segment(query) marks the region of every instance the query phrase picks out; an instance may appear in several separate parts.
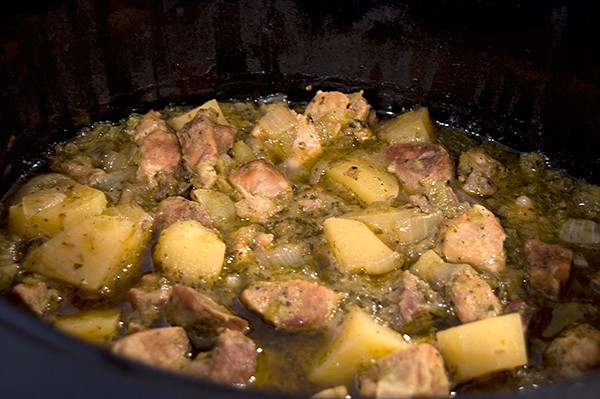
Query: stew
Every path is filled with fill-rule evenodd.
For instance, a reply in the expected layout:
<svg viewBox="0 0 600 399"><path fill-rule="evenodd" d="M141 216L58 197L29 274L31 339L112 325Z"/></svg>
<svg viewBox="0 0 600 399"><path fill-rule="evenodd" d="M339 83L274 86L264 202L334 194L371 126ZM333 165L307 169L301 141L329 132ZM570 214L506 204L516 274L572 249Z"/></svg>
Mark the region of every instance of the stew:
<svg viewBox="0 0 600 399"><path fill-rule="evenodd" d="M47 168L33 171L4 196L0 262L0 287L6 298L64 331L122 356L165 370L222 383L320 397L447 397L464 392L530 388L564 378L573 378L600 365L600 189L551 168L541 153L521 153L471 135L462 129L433 123L425 106L397 115L374 111L361 93L318 92L308 104L291 103L283 94L245 101L210 101L196 108L174 106L131 116L117 123L98 122L49 152Z"/></svg>

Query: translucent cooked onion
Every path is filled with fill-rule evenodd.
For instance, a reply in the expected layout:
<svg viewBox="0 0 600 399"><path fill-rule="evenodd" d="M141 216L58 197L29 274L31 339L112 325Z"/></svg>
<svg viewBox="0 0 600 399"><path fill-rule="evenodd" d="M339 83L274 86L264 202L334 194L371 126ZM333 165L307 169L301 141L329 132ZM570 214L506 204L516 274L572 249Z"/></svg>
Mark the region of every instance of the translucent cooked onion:
<svg viewBox="0 0 600 399"><path fill-rule="evenodd" d="M562 226L559 236L563 241L573 244L582 245L592 245L600 243L600 224L592 220L571 218Z"/></svg>
<svg viewBox="0 0 600 399"><path fill-rule="evenodd" d="M272 266L289 267L298 267L303 266L306 262L305 248L298 244L288 243L290 244L285 244L279 245L270 250L267 255L267 259Z"/></svg>
<svg viewBox="0 0 600 399"><path fill-rule="evenodd" d="M61 185L66 185L75 184L74 180L62 174L56 173L49 173L34 177L21 186L15 193L10 204L13 205L19 203L26 196L41 190L44 189L54 187Z"/></svg>

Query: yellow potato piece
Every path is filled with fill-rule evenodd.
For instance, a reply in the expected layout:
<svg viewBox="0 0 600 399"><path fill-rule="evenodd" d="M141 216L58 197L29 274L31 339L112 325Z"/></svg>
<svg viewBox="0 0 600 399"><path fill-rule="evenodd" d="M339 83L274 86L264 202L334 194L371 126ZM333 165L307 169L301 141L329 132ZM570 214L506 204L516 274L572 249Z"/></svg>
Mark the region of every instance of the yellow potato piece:
<svg viewBox="0 0 600 399"><path fill-rule="evenodd" d="M120 311L115 309L109 309L107 310L97 310L83 311L79 313L71 315L57 316L53 322L54 326L66 333L85 340L97 343L105 343L109 342L117 335L121 316Z"/></svg>
<svg viewBox="0 0 600 399"><path fill-rule="evenodd" d="M415 110L412 110L402 114L395 118L388 121L377 131L377 136L391 144L414 142L422 142L427 143L432 142L432 138L434 131L434 126L430 118L429 113L427 108L423 107Z"/></svg>
<svg viewBox="0 0 600 399"><path fill-rule="evenodd" d="M353 309L346 315L337 336L327 349L316 368L309 373L309 380L314 383L326 385L339 385L348 383L359 370L371 362L404 348L411 344L406 341L401 334L389 328L376 323L371 316L361 310Z"/></svg>
<svg viewBox="0 0 600 399"><path fill-rule="evenodd" d="M402 266L402 260L399 254L388 247L362 222L354 220L342 218L330 218L325 220L324 225L324 234L329 247L333 255L337 262L337 266L343 271L350 272L357 272L362 270L369 274L380 274L388 272Z"/></svg>
<svg viewBox="0 0 600 399"><path fill-rule="evenodd" d="M176 131L180 130L183 126L194 118L199 111L205 109L205 110L212 109L215 113L216 118L216 122L222 125L229 125L229 124L220 107L218 103L214 98L197 107L181 115L172 118L167 120L167 124Z"/></svg>
<svg viewBox="0 0 600 399"><path fill-rule="evenodd" d="M139 228L139 221L130 220L124 217L107 215L97 215L70 226L37 248L25 259L23 266L28 270L69 283L77 287L88 290L97 290L105 286L112 286L116 278L122 275L133 266L138 264L141 253L149 241L150 236L149 231Z"/></svg>
<svg viewBox="0 0 600 399"><path fill-rule="evenodd" d="M437 339L440 351L449 369L455 373L456 378L459 383L499 371L506 370L525 365L528 361L521 317L517 312L509 314L472 322L437 332Z"/></svg>
<svg viewBox="0 0 600 399"><path fill-rule="evenodd" d="M153 253L155 263L169 278L187 284L193 284L212 279L218 276L223 266L225 251L225 245L215 232L207 228L197 221L193 220L187 220L174 223L162 231Z"/></svg>
<svg viewBox="0 0 600 399"><path fill-rule="evenodd" d="M107 203L106 195L99 190L73 182L73 184L40 190L23 197L22 201L10 207L9 212L9 229L19 235L27 238L38 237L51 237L73 224L92 216L100 214L105 210Z"/></svg>
<svg viewBox="0 0 600 399"><path fill-rule="evenodd" d="M350 190L361 200L368 204L380 201L386 202L395 199L399 192L399 184L397 179L393 174L362 161L356 160L344 160L339 162L335 162L329 165L325 170L326 176Z"/></svg>

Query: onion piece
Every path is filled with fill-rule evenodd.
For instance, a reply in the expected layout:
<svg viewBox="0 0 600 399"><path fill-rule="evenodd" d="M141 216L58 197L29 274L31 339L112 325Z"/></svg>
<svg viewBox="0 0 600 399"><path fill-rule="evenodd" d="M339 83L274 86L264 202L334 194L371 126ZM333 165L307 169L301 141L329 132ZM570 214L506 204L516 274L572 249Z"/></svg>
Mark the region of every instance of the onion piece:
<svg viewBox="0 0 600 399"><path fill-rule="evenodd" d="M559 235L560 239L568 243L579 245L592 245L600 243L600 224L592 220L585 219L569 218L562 227Z"/></svg>

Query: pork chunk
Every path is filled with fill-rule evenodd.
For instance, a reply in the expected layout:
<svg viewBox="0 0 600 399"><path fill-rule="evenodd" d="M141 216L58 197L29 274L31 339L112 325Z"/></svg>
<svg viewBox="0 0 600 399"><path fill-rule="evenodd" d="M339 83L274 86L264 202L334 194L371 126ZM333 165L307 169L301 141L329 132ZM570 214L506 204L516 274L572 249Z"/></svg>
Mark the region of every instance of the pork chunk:
<svg viewBox="0 0 600 399"><path fill-rule="evenodd" d="M214 337L220 329L225 328L236 331L245 332L248 328L248 322L240 317L234 315L224 307L218 304L209 297L187 286L178 284L174 286L169 301L165 307L165 315L168 321L175 325L181 326L194 332L203 337L210 338Z"/></svg>
<svg viewBox="0 0 600 399"><path fill-rule="evenodd" d="M43 282L38 282L33 284L27 284L21 283L14 286L12 290L13 292L25 306L33 313L39 316L56 309L62 300L62 296L61 292L53 288L48 287L48 285Z"/></svg>
<svg viewBox="0 0 600 399"><path fill-rule="evenodd" d="M219 155L226 153L232 146L237 133L237 129L231 126L217 124L210 118L206 112L201 110L196 115L193 119L182 127L177 133L183 154L183 159L187 170L195 176L195 180L200 186L208 188L213 186L216 180L216 173L214 169L215 164Z"/></svg>
<svg viewBox="0 0 600 399"><path fill-rule="evenodd" d="M484 197L492 196L497 192L498 188L496 180L503 177L506 172L504 167L500 162L493 158L482 148L473 148L461 154L459 159L458 174L458 179L465 191L469 193Z"/></svg>
<svg viewBox="0 0 600 399"><path fill-rule="evenodd" d="M407 325L421 318L430 314L430 307L428 299L435 295L434 291L430 288L428 284L415 275L408 271L404 271L401 276L400 283L399 309L403 325Z"/></svg>
<svg viewBox="0 0 600 399"><path fill-rule="evenodd" d="M600 367L600 331L588 324L584 323L563 332L561 335L554 339L545 352L545 357L546 361L552 370L552 374L555 379L564 378L574 378L582 376L584 372Z"/></svg>
<svg viewBox="0 0 600 399"><path fill-rule="evenodd" d="M172 197L169 197L161 201L158 208L155 219L157 228L159 231L167 227L176 222L184 220L196 220L206 227L213 228L212 219L206 210L197 202L188 200L180 196L176 196Z"/></svg>
<svg viewBox="0 0 600 399"><path fill-rule="evenodd" d="M367 126L374 121L375 116L372 108L362 96L360 92L347 95L343 93L335 91L326 92L318 91L313 99L307 106L304 114L321 128L329 139L335 139L346 134L355 136L358 140L363 140L371 136L371 132Z"/></svg>
<svg viewBox="0 0 600 399"><path fill-rule="evenodd" d="M426 186L435 182L447 182L452 179L454 172L453 163L448 153L444 147L438 144L420 143L401 143L393 146L388 150L387 155L389 162L387 169L390 172L396 174L403 184L406 190L411 194L423 192Z"/></svg>
<svg viewBox="0 0 600 399"><path fill-rule="evenodd" d="M148 327L161 316L164 306L167 302L171 294L172 286L167 279L155 273L144 274L137 284L128 290L128 299L136 313L133 322L137 323L141 323L141 326L136 326L138 329Z"/></svg>
<svg viewBox="0 0 600 399"><path fill-rule="evenodd" d="M499 315L502 310L502 305L490 286L473 268L467 266L459 269L455 272L445 286L446 293L453 303L457 316L462 323L466 323Z"/></svg>
<svg viewBox="0 0 600 399"><path fill-rule="evenodd" d="M272 282L266 281L253 283L240 294L240 299L248 309L260 315L265 321L282 330L292 330L317 329L325 326L341 298L340 294L324 286L305 280L296 279L282 282Z"/></svg>
<svg viewBox="0 0 600 399"><path fill-rule="evenodd" d="M262 159L258 159L247 163L230 173L229 180L233 186L237 189L244 195L244 199L235 204L236 213L241 217L246 217L259 222L263 223L271 217L283 209L283 202L290 198L292 191L290 183L280 170L266 160Z"/></svg>
<svg viewBox="0 0 600 399"><path fill-rule="evenodd" d="M168 184L180 167L182 157L178 139L171 131L160 117L159 113L155 111L151 111L141 117L133 133L133 138L139 146L141 150L141 158L138 165L137 175L138 179L146 182L152 187L164 184Z"/></svg>
<svg viewBox="0 0 600 399"><path fill-rule="evenodd" d="M569 280L573 254L571 250L556 244L549 244L536 239L532 239L524 242L523 247L523 251L530 279L531 286L538 292L545 297L551 300L558 300L563 292Z"/></svg>
<svg viewBox="0 0 600 399"><path fill-rule="evenodd" d="M239 331L234 330L224 329L219 335L216 341L215 347L210 351L199 354L191 363L188 367L187 372L195 376L213 381L218 383L244 385L249 383L255 371L257 360L257 352L256 343Z"/></svg>
<svg viewBox="0 0 600 399"><path fill-rule="evenodd" d="M139 332L123 337L114 343L111 348L111 353L121 356L155 367L171 371L180 371L185 369L189 362L187 355L191 349L188 338L184 329L180 327L162 327Z"/></svg>
<svg viewBox="0 0 600 399"><path fill-rule="evenodd" d="M443 252L447 260L454 263L467 263L482 271L486 271L494 273L502 271L506 264L506 256L504 248L504 242L506 235L499 221L492 212L477 203L464 213L448 222L443 234Z"/></svg>
<svg viewBox="0 0 600 399"><path fill-rule="evenodd" d="M360 390L361 395L371 398L414 398L437 397L449 397L449 383L444 366L443 360L439 352L430 344L422 343L399 351L378 360L361 374L359 378Z"/></svg>

